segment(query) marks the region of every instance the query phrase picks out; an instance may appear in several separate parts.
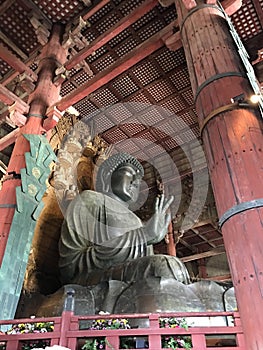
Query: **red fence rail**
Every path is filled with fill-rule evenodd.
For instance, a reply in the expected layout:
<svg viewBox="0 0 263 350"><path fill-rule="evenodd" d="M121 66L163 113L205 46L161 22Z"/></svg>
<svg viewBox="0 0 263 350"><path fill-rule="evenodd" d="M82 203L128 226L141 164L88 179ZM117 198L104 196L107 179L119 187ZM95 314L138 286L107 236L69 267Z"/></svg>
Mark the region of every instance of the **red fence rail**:
<svg viewBox="0 0 263 350"><path fill-rule="evenodd" d="M120 350L120 337L131 337L138 340L142 339L146 340L144 349L161 350L162 343L161 339L165 336L180 335L190 336L192 341L192 350L218 350L219 348L225 350L245 350L244 338L239 316L238 312L208 312L180 313L137 314L106 315L78 316L70 311L64 311L61 317L33 318L8 320L0 321L0 329L19 324L43 322L54 322L54 332L40 333L7 334L4 332L0 332L0 344L7 350L21 350L24 342L45 339L50 340L50 346L55 345L60 345L68 348L71 350L80 350L87 339L92 339L100 337L105 337L106 341L106 350ZM128 319L133 325L137 322L139 326L129 329L115 329L95 330L83 329L83 323L103 318L104 319ZM190 324L189 330L182 328L160 328L159 323L160 317L164 317L185 318ZM219 317L222 324L223 320L231 321L229 326L226 321L224 325L203 325L206 323L213 324ZM143 349L140 343L136 348ZM194 326L190 325L194 319Z"/></svg>

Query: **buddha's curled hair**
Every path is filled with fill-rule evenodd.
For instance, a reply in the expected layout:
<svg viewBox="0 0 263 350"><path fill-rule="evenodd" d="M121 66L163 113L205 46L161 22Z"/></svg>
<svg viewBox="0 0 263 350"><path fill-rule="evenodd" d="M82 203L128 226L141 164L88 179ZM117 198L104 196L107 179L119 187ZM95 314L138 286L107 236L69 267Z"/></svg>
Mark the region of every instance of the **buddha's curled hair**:
<svg viewBox="0 0 263 350"><path fill-rule="evenodd" d="M140 176L143 177L144 173L144 171L143 167L139 161L134 157L131 155L127 153L117 153L113 155L112 155L101 164L98 170L96 178L96 191L101 192L107 191L106 186L113 172L122 165L129 164L133 165L137 170Z"/></svg>

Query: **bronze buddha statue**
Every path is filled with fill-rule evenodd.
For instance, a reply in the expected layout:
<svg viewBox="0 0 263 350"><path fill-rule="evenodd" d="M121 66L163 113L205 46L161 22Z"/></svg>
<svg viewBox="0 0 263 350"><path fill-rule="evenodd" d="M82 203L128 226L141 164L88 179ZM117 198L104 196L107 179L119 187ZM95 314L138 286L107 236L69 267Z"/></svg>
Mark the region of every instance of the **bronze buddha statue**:
<svg viewBox="0 0 263 350"><path fill-rule="evenodd" d="M140 185L144 172L143 168L139 161L130 155L123 153L113 155L103 162L98 171L96 186L96 191L85 190L72 201L67 211L63 225L59 244L61 277L63 284L74 283L87 286L94 285L104 281L115 280L131 283L150 276L171 278L187 284L189 280L188 272L178 258L164 255L153 255L152 244L161 241L167 232L170 216L168 210L173 198L166 199L163 194L156 199L154 215L145 225L129 208L130 204L136 202L138 198Z"/></svg>
<svg viewBox="0 0 263 350"><path fill-rule="evenodd" d="M154 214L149 221L145 223L129 208L131 204L137 201L141 182L144 172L143 168L139 161L130 155L121 153L110 157L102 163L97 172L95 191L84 190L69 204L62 228L59 244L61 280L63 287L45 300L36 314L40 316L54 315L54 309L62 308L62 302L64 291L68 288L73 288L76 292L75 313L80 314L92 314L104 311L117 314L124 313L172 312L216 310L225 310L222 302L224 294L224 288L213 281L203 281L191 283L188 272L184 264L177 257L153 253L153 244L161 241L165 236L170 219L169 208L174 198L167 199L162 195L156 199Z"/></svg>

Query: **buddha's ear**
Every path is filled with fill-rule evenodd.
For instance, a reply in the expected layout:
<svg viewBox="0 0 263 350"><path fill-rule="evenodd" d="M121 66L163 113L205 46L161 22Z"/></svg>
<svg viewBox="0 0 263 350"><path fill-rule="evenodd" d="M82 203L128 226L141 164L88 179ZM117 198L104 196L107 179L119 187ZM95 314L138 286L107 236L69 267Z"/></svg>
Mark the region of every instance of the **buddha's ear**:
<svg viewBox="0 0 263 350"><path fill-rule="evenodd" d="M102 192L109 192L110 188L110 173L105 171L104 168L101 172L101 177L100 179L102 187Z"/></svg>

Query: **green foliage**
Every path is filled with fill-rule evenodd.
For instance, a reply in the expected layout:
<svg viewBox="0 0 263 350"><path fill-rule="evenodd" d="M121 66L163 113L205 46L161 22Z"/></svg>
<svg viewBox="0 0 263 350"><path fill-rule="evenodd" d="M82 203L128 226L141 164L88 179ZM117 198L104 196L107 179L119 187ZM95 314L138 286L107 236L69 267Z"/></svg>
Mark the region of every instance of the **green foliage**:
<svg viewBox="0 0 263 350"><path fill-rule="evenodd" d="M103 319L93 320L91 327L87 328L90 330L96 330L115 329L129 329L131 328L127 319L109 319L107 320ZM88 339L86 340L84 346L83 344L82 350L97 350L97 349L101 350L105 349L106 342L105 338L98 338L94 339ZM110 346L109 342L107 345Z"/></svg>
<svg viewBox="0 0 263 350"><path fill-rule="evenodd" d="M169 335L165 336L162 336L162 348L179 349L179 348L184 349L191 349L192 347L192 343L191 338L190 336L178 335ZM160 328L183 328L187 330L189 326L184 318L179 318L179 319L171 317L169 318L160 318L159 320L159 324Z"/></svg>
<svg viewBox="0 0 263 350"><path fill-rule="evenodd" d="M0 342L0 350L6 350L6 346L5 342Z"/></svg>
<svg viewBox="0 0 263 350"><path fill-rule="evenodd" d="M21 348L23 350L30 350L36 348L45 348L50 345L50 341L48 340L33 340L29 341L24 341Z"/></svg>

